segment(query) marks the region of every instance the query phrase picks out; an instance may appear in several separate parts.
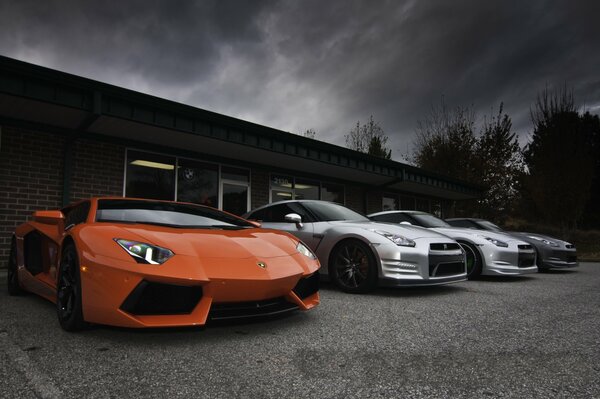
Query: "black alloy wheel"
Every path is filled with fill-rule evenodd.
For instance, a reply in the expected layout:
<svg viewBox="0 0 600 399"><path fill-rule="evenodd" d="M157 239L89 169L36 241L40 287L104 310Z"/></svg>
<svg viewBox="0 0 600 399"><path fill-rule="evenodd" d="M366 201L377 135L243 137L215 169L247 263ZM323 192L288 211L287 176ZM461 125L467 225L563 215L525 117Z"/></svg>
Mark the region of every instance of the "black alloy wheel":
<svg viewBox="0 0 600 399"><path fill-rule="evenodd" d="M482 259L478 249L472 244L464 242L459 242L459 244L465 252L466 261L467 277L469 279L473 279L477 277L481 274L482 270Z"/></svg>
<svg viewBox="0 0 600 399"><path fill-rule="evenodd" d="M19 283L18 271L17 260L17 252L16 241L13 237L11 244L8 264L7 277L7 287L9 295L14 296L19 295L23 293Z"/></svg>
<svg viewBox="0 0 600 399"><path fill-rule="evenodd" d="M362 242L357 240L346 240L336 246L332 253L329 270L331 279L341 290L351 293L366 293L376 288L378 275L376 261L374 256L370 248Z"/></svg>
<svg viewBox="0 0 600 399"><path fill-rule="evenodd" d="M67 331L75 331L83 329L85 325L82 312L81 287L81 282L78 255L74 244L67 244L63 250L58 277L57 288L57 314L59 322L62 328Z"/></svg>

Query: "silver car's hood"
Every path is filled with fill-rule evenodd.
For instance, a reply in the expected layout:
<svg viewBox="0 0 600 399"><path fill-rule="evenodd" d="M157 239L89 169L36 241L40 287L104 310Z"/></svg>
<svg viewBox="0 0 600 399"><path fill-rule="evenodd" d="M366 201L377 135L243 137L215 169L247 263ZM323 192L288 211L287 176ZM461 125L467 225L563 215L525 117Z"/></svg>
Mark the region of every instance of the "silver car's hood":
<svg viewBox="0 0 600 399"><path fill-rule="evenodd" d="M477 236L482 236L505 242L516 241L521 241L519 239L508 234L499 233L486 230L480 230L468 228L450 227L436 227L434 230L451 237L468 235Z"/></svg>
<svg viewBox="0 0 600 399"><path fill-rule="evenodd" d="M346 227L370 230L378 230L400 235L411 240L422 238L443 238L448 239L448 236L426 228L411 225L407 225L384 223L369 221L331 221L330 224L341 227Z"/></svg>

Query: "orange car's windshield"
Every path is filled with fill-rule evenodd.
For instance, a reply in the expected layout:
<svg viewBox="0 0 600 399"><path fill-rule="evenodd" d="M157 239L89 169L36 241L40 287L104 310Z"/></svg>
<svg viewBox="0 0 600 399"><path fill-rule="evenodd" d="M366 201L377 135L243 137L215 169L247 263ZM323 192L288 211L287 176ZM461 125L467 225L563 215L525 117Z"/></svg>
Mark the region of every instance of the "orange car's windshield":
<svg viewBox="0 0 600 399"><path fill-rule="evenodd" d="M205 228L228 229L251 228L255 226L246 221L213 208L197 205L145 200L108 199L99 201L96 216L96 222L148 224L179 228Z"/></svg>

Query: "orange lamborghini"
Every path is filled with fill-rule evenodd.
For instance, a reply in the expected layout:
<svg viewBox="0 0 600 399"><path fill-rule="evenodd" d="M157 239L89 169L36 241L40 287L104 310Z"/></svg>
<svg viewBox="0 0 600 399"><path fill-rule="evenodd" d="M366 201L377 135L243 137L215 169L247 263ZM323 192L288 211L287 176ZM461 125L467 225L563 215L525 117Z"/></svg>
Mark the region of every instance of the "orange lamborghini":
<svg viewBox="0 0 600 399"><path fill-rule="evenodd" d="M278 314L296 309L307 310L319 304L318 275L319 263L314 254L300 241L288 233L260 228L258 224L212 208L188 203L122 198L93 198L56 210L34 212L32 220L17 227L12 242L7 276L9 293L14 296L25 290L35 293L55 303L59 324L67 331L79 330L89 323L129 327L200 326L210 320Z"/></svg>

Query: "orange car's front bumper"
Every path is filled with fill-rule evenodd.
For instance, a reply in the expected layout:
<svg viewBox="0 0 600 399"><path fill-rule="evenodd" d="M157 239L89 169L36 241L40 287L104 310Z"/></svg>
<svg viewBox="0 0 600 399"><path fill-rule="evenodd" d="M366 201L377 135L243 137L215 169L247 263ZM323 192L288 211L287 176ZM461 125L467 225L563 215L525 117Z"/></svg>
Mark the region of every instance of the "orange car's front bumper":
<svg viewBox="0 0 600 399"><path fill-rule="evenodd" d="M319 263L299 254L258 260L254 258L239 259L225 258L213 258L200 260L196 257L176 255L161 265L141 264L100 256L83 253L80 267L81 271L83 316L87 322L126 327L167 327L204 325L209 318L245 317L279 313L294 309L309 310L320 302L317 283Z"/></svg>

